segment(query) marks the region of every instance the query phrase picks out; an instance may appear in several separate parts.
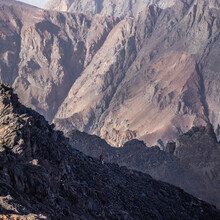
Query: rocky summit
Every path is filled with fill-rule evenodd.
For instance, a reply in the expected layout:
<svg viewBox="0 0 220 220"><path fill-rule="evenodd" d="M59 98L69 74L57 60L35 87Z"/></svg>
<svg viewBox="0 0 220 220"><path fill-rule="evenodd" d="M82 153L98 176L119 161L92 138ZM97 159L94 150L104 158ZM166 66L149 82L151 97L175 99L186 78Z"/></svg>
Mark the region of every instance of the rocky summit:
<svg viewBox="0 0 220 220"><path fill-rule="evenodd" d="M102 164L96 159L89 157L78 151L70 145L68 141L63 135L61 131L55 131L53 125L49 125L43 116L19 103L17 96L13 92L11 88L5 85L0 85L0 181L0 207L1 219L44 219L147 219L220 219L220 211L207 203L188 194L179 188L173 186L166 183L154 180L148 175L109 163Z"/></svg>
<svg viewBox="0 0 220 220"><path fill-rule="evenodd" d="M101 14L110 15L114 17L137 17L139 13L143 11L146 7L153 4L159 7L164 9L172 6L178 1L174 0L123 0L119 1L113 0L49 0L46 5L45 8L51 10L63 11L74 12L78 12L90 14Z"/></svg>

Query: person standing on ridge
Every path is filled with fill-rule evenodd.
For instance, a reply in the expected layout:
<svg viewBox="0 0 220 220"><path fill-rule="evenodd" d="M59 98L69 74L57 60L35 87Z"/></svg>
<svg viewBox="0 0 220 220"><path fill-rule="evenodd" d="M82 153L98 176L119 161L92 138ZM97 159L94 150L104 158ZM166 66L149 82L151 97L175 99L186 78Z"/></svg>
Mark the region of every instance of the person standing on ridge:
<svg viewBox="0 0 220 220"><path fill-rule="evenodd" d="M99 157L101 164L104 164L103 155L101 153Z"/></svg>

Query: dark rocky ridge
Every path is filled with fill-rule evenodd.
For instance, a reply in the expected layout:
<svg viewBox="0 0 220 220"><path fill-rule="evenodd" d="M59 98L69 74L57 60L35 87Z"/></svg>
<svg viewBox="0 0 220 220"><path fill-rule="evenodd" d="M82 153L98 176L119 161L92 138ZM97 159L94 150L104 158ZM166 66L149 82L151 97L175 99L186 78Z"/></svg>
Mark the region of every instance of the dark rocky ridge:
<svg viewBox="0 0 220 220"><path fill-rule="evenodd" d="M220 183L220 143L217 142L215 133L211 125L207 125L206 127L195 127L178 138L176 143L168 143L166 146L166 151L160 150L158 146L156 146L149 148L142 142L137 140L133 140L126 143L120 148L115 148L108 145L105 141L94 135L89 135L76 130L67 133L67 137L70 139L70 143L87 155L95 157L102 153L106 162L113 162L123 166L149 174L154 178L173 184L182 188L187 192L205 200L220 207L220 195L219 191Z"/></svg>
<svg viewBox="0 0 220 220"><path fill-rule="evenodd" d="M182 219L220 219L220 211L214 207L186 193L181 189L168 184L154 180L148 175L138 172L130 170L124 167L120 168L118 165L106 163L102 165L95 159L86 156L70 146L67 139L63 136L62 132L53 130L53 126L48 124L44 117L32 110L27 108L19 103L16 95L13 94L12 89L4 85L0 85L0 135L1 139L0 148L0 201L1 217L7 219L18 216L25 218L29 217L33 219L109 219L156 219L171 219L175 218Z"/></svg>

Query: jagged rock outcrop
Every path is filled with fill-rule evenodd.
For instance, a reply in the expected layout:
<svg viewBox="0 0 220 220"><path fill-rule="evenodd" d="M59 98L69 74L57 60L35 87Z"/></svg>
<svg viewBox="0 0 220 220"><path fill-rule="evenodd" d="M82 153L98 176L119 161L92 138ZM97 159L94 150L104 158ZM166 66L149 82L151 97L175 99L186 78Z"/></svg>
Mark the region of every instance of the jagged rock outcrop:
<svg viewBox="0 0 220 220"><path fill-rule="evenodd" d="M146 7L153 4L164 9L172 6L175 4L176 0L168 0L170 1L164 0L123 0L119 1L111 0L76 0L49 0L46 5L45 8L47 9L61 11L76 12L94 14L101 14L110 15L114 17L137 17L139 13L143 11Z"/></svg>
<svg viewBox="0 0 220 220"><path fill-rule="evenodd" d="M12 89L4 85L0 85L0 158L0 205L2 218L11 218L16 215L23 216L23 219L30 217L33 219L61 219L65 218L72 219L116 219L120 218L125 219L155 219L185 218L191 219L198 218L220 219L220 211L214 207L186 193L179 188L152 179L149 175L119 167L118 165L105 163L104 166L98 161L81 153L70 146L67 139L63 136L62 132L53 130L53 126L48 124L44 117L32 110L25 107L18 102L17 96L13 94Z"/></svg>
<svg viewBox="0 0 220 220"><path fill-rule="evenodd" d="M118 23L118 19L98 15L94 17L76 14L71 14L51 13L32 7L14 2L0 1L1 6L0 13L2 30L0 42L3 47L1 51L0 76L0 80L13 86L18 94L23 103L35 109L44 115L51 122L58 108L61 104L69 91L72 85L102 45L111 29Z"/></svg>
<svg viewBox="0 0 220 220"><path fill-rule="evenodd" d="M103 80L92 82L93 77L88 77L88 72L86 68L79 80L74 84L71 91L56 115L54 121L59 129L69 128L80 121L81 127L77 126L76 127L87 132L101 136L114 146L122 146L126 141L135 137L144 140L149 145L160 144L161 148L166 141L174 140L180 134L185 132L195 125L204 125L209 121L213 123L215 128L218 126L218 122L214 120L209 113L209 108L214 105L218 107L218 104L208 103L206 97L206 77L202 67L203 58L206 48L215 48L219 37L219 18L216 13L219 11L218 3L214 2L198 1L181 1L172 8L164 10L159 9L155 6L151 6L139 15L136 25L136 37L141 44L141 50L138 46L133 62L124 74L120 82L114 90L113 95L109 94L115 84L114 81L107 88L105 83L109 81L109 73L114 80L121 76L117 68L112 67L107 70L103 69L105 65L99 67L99 63L104 63L115 56L108 50L108 57L100 55L98 61L94 59L91 63L89 70L89 75L92 70L96 69L95 73ZM73 102L82 104L76 108L70 107ZM95 89L100 87L100 81L103 88L100 93ZM106 50L108 44L104 44L100 51ZM212 67L215 68L215 74L219 74L213 63ZM91 89L87 89L85 81L87 82ZM118 58L120 65L125 62ZM219 115L218 110L211 114ZM201 32L203 33L203 38L200 38ZM88 94L92 94L90 99Z"/></svg>
<svg viewBox="0 0 220 220"><path fill-rule="evenodd" d="M14 86L23 104L33 108L45 116L47 120L52 121L56 124L56 128L66 132L76 128L105 138L113 146L122 146L125 142L135 138L143 140L150 146L155 144L164 149L166 141L174 141L178 135L184 133L193 126L204 125L208 122L212 123L217 134L219 134L219 111L220 101L218 97L219 71L218 64L219 56L219 3L215 0L205 1L184 0L175 2L169 1L172 7L152 5L143 7L143 1L133 1L132 6L140 3L141 11L135 18L121 19L103 15L94 15L74 14L51 11L46 11L13 2L0 1L1 34L0 41L2 48L0 55L0 77L3 82ZM167 0L159 3L167 4Z"/></svg>
<svg viewBox="0 0 220 220"><path fill-rule="evenodd" d="M70 143L77 149L90 156L98 158L99 154L104 154L104 160L108 162L113 162L123 166L150 174L154 178L171 183L182 188L188 192L194 195L220 207L220 196L219 191L220 183L220 164L219 160L220 156L220 143L217 142L215 133L211 125L207 125L206 127L195 127L178 138L176 143L174 142L166 144L166 151L160 150L158 146L148 148L142 141L132 140L124 144L124 146L120 148L115 148L110 146L105 141L94 135L89 135L83 132L75 130L67 133L67 137L70 139Z"/></svg>
<svg viewBox="0 0 220 220"><path fill-rule="evenodd" d="M176 146L174 153L180 160L188 163L192 167L194 171L201 174L203 178L204 183L208 185L209 184L211 185L210 189L210 193L215 194L217 198L213 199L213 203L220 205L218 200L220 197L218 189L220 185L220 160L219 162L220 154L220 143L216 141L216 137L212 125L208 125L205 127L195 127L185 134L181 136L177 139Z"/></svg>

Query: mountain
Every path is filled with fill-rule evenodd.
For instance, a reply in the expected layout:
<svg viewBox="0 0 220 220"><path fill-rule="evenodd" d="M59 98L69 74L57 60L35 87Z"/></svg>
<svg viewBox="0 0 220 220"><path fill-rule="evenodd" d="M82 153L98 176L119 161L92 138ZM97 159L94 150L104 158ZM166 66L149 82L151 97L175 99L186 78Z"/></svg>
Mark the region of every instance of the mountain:
<svg viewBox="0 0 220 220"><path fill-rule="evenodd" d="M185 132L195 125L204 125L210 122L214 125L217 135L219 123L219 97L216 93L219 87L219 70L217 62L220 56L218 48L219 42L219 6L217 2L193 1L188 5L185 0L170 8L163 10L154 6L149 7L135 20L128 18L121 21L127 24L133 24L133 28L128 28L119 33L114 29L114 35L110 33L103 46L79 78L75 82L66 98L55 116L54 122L59 129L68 130L75 127L86 132L99 135L113 146L121 146L127 141L134 138L142 139L149 145L159 144L164 148L166 141L175 140L178 135ZM73 103L81 103L76 109Z"/></svg>
<svg viewBox="0 0 220 220"><path fill-rule="evenodd" d="M0 77L1 81L13 86L23 104L36 110L45 116L48 121L53 121L57 129L67 132L76 129L100 136L113 146L122 146L126 142L134 138L142 139L150 146L157 144L164 148L167 141L174 140L193 126L202 125L209 123L213 124L216 134L220 135L219 126L220 116L218 111L220 104L218 89L220 85L218 62L220 56L219 51L219 30L220 22L218 1L213 0L209 1L183 0L166 6L167 1L159 1L148 7L144 7L144 1L133 1L132 5L139 4L142 11L133 17L127 17L127 12L120 18L112 17L108 15L71 13L37 9L24 4L19 4L14 1L0 1L0 20L1 30L0 43L1 47L0 56Z"/></svg>
<svg viewBox="0 0 220 220"><path fill-rule="evenodd" d="M190 219L198 218L203 219L220 219L220 211L214 207L186 193L181 189L168 184L154 180L149 175L127 169L114 164L106 163L103 165L97 160L86 156L73 148L68 142L61 131L55 131L53 125L49 125L43 116L19 103L17 96L13 92L11 88L5 85L0 85L0 174L0 206L1 218L6 219L18 218L29 219L118 219L155 219L185 218Z"/></svg>
<svg viewBox="0 0 220 220"><path fill-rule="evenodd" d="M63 11L72 12L76 12L90 14L100 14L109 15L115 17L137 17L139 13L143 11L146 7L153 4L159 7L164 9L173 6L177 0L124 0L121 1L111 0L58 0L49 0L45 6L46 9L51 10Z"/></svg>
<svg viewBox="0 0 220 220"><path fill-rule="evenodd" d="M16 89L22 102L44 114L46 118L51 122L58 108L66 97L72 85L81 73L83 69L90 61L96 52L102 45L106 37L113 27L118 23L119 19L111 18L97 15L93 17L82 15L64 14L56 12L49 12L23 4L14 2L0 1L1 29L2 33L0 41L2 46L1 55L1 81L11 85Z"/></svg>
<svg viewBox="0 0 220 220"><path fill-rule="evenodd" d="M89 135L84 132L82 132L75 130L67 133L67 137L68 137L72 146L89 156L97 158L102 153L106 162L116 163L120 166L125 166L131 169L150 174L153 178L173 184L180 187L189 193L204 200L216 205L218 207L220 207L220 196L219 192L220 172L220 164L219 160L220 156L220 143L216 141L216 136L211 125L207 125L206 127L194 127L186 133L177 138L177 143L168 143L166 147L166 151L162 151L158 146L148 147L145 145L143 141L133 140L125 143L123 147L119 148L112 147L106 143L106 141L94 135Z"/></svg>

